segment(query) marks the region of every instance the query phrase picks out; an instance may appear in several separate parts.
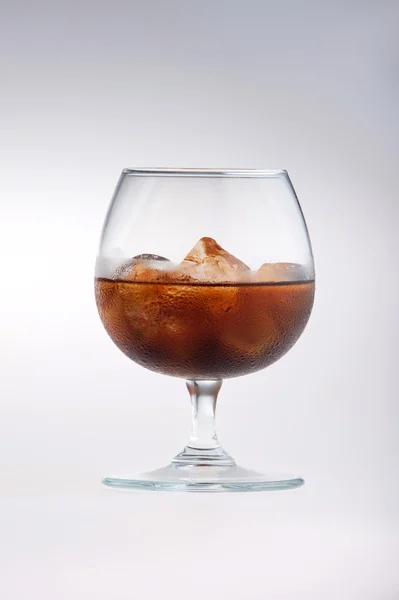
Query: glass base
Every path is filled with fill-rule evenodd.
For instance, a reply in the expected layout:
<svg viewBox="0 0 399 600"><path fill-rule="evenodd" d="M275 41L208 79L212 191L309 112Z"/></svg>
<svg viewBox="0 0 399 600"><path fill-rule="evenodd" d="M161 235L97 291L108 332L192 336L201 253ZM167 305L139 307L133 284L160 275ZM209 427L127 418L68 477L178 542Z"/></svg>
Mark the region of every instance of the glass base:
<svg viewBox="0 0 399 600"><path fill-rule="evenodd" d="M279 476L261 473L243 468L236 465L230 466L200 465L176 465L172 463L166 467L137 475L124 475L104 478L103 483L111 487L167 491L214 492L236 492L292 489L303 485L304 481L301 477Z"/></svg>

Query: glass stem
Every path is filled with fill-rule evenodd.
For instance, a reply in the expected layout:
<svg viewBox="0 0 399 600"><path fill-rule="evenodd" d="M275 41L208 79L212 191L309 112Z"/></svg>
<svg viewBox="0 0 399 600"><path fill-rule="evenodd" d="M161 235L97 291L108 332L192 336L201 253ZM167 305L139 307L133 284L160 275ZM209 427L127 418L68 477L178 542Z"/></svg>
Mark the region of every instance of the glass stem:
<svg viewBox="0 0 399 600"><path fill-rule="evenodd" d="M215 417L215 413L217 401L217 396L222 384L222 380L204 381L187 380L186 384L191 397L192 415L192 430L188 445L190 447L197 450L219 448L220 446L216 433Z"/></svg>
<svg viewBox="0 0 399 600"><path fill-rule="evenodd" d="M234 459L226 453L220 444L217 438L215 424L215 413L218 394L222 384L222 380L187 380L186 383L191 398L192 414L192 429L188 444L183 451L174 458L172 462L176 465L185 465L202 466L206 465L231 466L235 464Z"/></svg>

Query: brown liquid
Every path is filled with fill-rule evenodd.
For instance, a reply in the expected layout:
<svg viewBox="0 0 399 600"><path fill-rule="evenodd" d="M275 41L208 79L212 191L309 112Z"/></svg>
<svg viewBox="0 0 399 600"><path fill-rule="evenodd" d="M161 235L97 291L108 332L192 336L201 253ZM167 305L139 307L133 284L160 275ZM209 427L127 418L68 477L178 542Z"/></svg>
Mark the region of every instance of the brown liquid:
<svg viewBox="0 0 399 600"><path fill-rule="evenodd" d="M95 285L97 305L104 327L116 345L130 358L144 367L164 374L193 379L212 379L238 376L259 370L273 363L287 352L298 339L305 327L311 312L314 296L314 282L243 284L178 284L144 283L110 280L98 278Z"/></svg>

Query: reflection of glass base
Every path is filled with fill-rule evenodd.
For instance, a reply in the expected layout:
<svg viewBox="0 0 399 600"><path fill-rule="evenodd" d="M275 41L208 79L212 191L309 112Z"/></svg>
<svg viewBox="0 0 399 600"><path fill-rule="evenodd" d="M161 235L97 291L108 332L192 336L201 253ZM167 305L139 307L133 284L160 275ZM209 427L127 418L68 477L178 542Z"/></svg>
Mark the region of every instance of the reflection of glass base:
<svg viewBox="0 0 399 600"><path fill-rule="evenodd" d="M299 477L269 475L242 468L236 465L230 466L197 466L189 465L179 466L172 464L163 468L140 474L130 476L126 475L114 477L105 477L102 483L113 487L169 491L225 492L242 491L259 491L289 489L301 486L305 481Z"/></svg>

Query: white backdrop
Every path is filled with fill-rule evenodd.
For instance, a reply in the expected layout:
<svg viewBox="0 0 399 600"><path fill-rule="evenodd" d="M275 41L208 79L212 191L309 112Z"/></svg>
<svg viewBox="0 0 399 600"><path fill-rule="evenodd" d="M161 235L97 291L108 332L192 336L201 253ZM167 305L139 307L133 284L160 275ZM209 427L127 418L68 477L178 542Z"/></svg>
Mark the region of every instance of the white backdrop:
<svg viewBox="0 0 399 600"><path fill-rule="evenodd" d="M397 2L199 2L53 2L3 2L0 22L2 67L0 173L2 288L0 438L0 577L2 593L7 600L31 598L117 600L139 597L280 599L304 598L381 600L399 598L398 543L399 460L397 382L397 264L399 97L397 24L399 13ZM122 167L136 166L287 168L297 191L308 223L316 261L317 291L314 313L304 334L290 354L265 372L226 382L220 396L217 429L222 443L244 466L303 474L307 485L294 492L233 495L126 493L103 489L99 482L102 475L161 466L186 443L190 422L189 399L183 382L152 374L129 362L108 339L97 316L93 294L94 263L102 221Z"/></svg>

